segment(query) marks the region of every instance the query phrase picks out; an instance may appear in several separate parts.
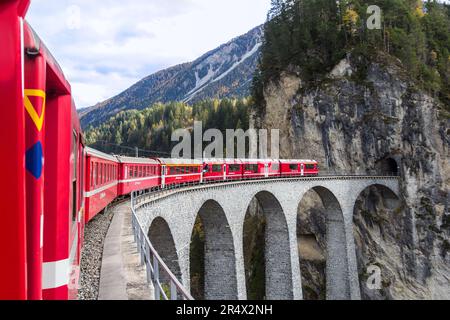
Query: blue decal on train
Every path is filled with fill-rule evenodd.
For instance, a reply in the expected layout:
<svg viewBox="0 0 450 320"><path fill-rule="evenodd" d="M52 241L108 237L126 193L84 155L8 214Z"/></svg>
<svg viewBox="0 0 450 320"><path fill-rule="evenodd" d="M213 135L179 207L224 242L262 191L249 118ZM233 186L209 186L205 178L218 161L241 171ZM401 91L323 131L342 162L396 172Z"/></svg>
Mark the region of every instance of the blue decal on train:
<svg viewBox="0 0 450 320"><path fill-rule="evenodd" d="M43 150L42 145L40 141L37 142L37 143L26 152L26 168L37 180L41 177L43 169Z"/></svg>

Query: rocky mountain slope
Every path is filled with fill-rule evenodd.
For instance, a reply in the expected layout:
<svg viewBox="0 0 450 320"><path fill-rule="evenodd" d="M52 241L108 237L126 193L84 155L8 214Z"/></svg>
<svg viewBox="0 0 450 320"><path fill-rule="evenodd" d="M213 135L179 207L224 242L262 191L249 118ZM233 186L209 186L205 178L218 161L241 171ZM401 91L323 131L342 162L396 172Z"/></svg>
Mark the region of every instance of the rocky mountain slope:
<svg viewBox="0 0 450 320"><path fill-rule="evenodd" d="M255 110L253 115L254 127L281 130L281 158L313 158L319 161L323 171L338 172L351 172L357 174L398 172L400 176L402 197L394 207L388 205L377 188L367 190L360 198L356 206L354 223L362 295L363 299L450 299L450 212L449 208L450 158L450 119L447 107L421 89L411 80L399 60L380 52L374 60L365 65L363 71L358 57L350 54L336 65L318 86L310 87L302 79L300 69L291 68L264 88L265 107ZM313 197L309 201L310 205L301 207L299 226L301 237L316 239L310 249L326 255L324 217L319 200ZM321 259L312 260L303 256L302 268L305 294L307 298L320 298L323 294L324 263ZM383 289L370 291L365 284L368 265L377 265L381 268Z"/></svg>
<svg viewBox="0 0 450 320"><path fill-rule="evenodd" d="M165 103L175 101L194 103L206 98L218 98L241 97L249 95L249 90L255 69L257 65L258 55L262 41L263 27L259 26L245 34L211 51L194 61L160 71L140 81L119 95L97 105L80 111L81 120L84 128L90 125L96 126L104 122L120 111L132 109L144 109L157 102Z"/></svg>

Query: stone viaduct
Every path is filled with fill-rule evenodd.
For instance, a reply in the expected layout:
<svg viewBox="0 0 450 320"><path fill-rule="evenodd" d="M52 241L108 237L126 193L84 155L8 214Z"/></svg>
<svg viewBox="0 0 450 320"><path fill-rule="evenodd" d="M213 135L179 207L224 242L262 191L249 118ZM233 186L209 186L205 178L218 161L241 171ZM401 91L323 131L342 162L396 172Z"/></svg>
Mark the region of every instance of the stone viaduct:
<svg viewBox="0 0 450 320"><path fill-rule="evenodd" d="M190 285L190 245L192 232L197 216L200 215L205 230L205 299L217 299L246 300L246 288L243 245L244 222L250 202L256 197L262 207L266 220L265 242L266 282L266 299L302 300L302 291L297 238L297 215L299 206L307 191L314 190L319 195L326 210L327 257L326 272L326 299L360 299L360 293L353 230L353 218L355 202L361 193L368 187L375 186L381 189L386 202L399 200L399 182L397 177L377 177L361 176L355 177L335 176L333 177L318 177L230 182L220 184L195 186L187 189L175 190L157 197L145 195L138 198L135 206L137 218L148 234L153 245L170 269L189 291Z"/></svg>

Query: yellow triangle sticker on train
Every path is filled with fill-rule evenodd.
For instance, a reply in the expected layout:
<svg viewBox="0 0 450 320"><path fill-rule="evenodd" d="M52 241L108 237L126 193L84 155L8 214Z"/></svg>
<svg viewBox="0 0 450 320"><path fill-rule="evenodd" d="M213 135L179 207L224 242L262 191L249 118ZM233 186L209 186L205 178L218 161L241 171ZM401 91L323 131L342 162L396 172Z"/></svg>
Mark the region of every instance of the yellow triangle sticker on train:
<svg viewBox="0 0 450 320"><path fill-rule="evenodd" d="M26 89L24 92L24 102L25 108L39 131L43 130L42 129L43 124L44 120L46 103L46 95L44 91L43 90L33 89ZM32 97L42 98L42 101L41 114L39 115L37 110L30 99Z"/></svg>

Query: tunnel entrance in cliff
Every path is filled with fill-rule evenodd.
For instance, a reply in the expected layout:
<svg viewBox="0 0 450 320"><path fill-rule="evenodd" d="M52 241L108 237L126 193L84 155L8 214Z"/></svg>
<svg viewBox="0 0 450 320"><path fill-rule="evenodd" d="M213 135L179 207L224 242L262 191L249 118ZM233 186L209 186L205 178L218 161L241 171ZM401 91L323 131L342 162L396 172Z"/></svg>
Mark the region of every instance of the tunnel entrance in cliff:
<svg viewBox="0 0 450 320"><path fill-rule="evenodd" d="M376 172L376 173L381 175L398 176L399 172L399 166L396 160L390 157L384 159L382 159L376 162L375 166Z"/></svg>

